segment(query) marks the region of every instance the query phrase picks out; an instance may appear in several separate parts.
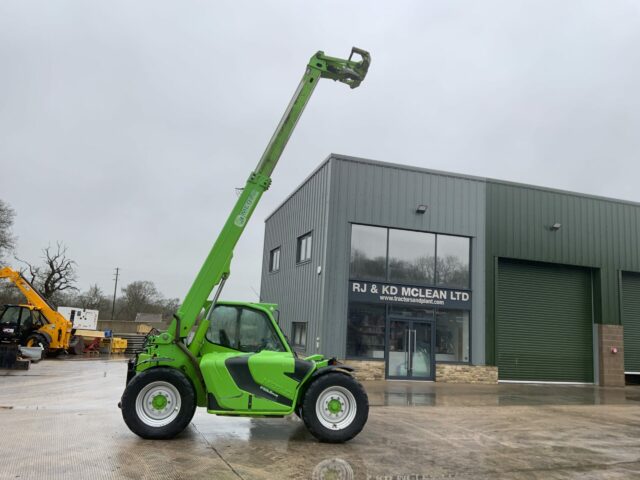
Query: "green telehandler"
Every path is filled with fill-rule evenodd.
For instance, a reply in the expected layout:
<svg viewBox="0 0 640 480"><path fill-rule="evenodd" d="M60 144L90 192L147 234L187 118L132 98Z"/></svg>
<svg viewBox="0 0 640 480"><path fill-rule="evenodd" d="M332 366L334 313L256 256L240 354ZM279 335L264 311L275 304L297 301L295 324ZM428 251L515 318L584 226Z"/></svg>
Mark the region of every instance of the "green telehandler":
<svg viewBox="0 0 640 480"><path fill-rule="evenodd" d="M311 57L301 81L255 170L251 174L224 226L167 331L148 337L144 349L129 361L126 386L119 404L125 423L135 434L148 439L169 439L183 431L193 418L196 407L205 407L209 413L220 415L264 417L281 417L295 413L301 418L311 433L322 442L344 442L356 436L365 425L368 415L368 397L362 386L352 375L352 368L318 354L299 359L274 318L276 304L219 301L220 293L229 274L233 251L262 195L270 186L272 173L318 81L325 78L344 83L353 88L358 87L367 74L370 62L369 52L354 47L348 60L331 57L320 51Z"/></svg>

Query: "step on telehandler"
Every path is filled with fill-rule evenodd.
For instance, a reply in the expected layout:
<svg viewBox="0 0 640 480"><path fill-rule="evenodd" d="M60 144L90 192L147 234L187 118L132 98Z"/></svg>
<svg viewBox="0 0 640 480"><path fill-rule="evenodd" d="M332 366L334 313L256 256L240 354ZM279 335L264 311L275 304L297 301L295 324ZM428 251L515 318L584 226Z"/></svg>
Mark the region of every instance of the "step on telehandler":
<svg viewBox="0 0 640 480"><path fill-rule="evenodd" d="M332 58L320 51L311 57L301 81L255 170L251 174L224 226L167 331L148 337L144 349L129 361L126 386L119 404L125 422L134 433L146 439L167 439L176 436L189 424L197 407L205 407L210 414L235 416L280 417L295 413L301 418L311 433L321 441L344 442L356 436L365 425L368 415L368 397L362 386L351 374L352 368L318 354L299 359L274 318L276 304L217 301L229 274L233 251L262 195L270 186L272 173L318 81L324 77L357 88L364 79L370 65L370 54L354 47L348 59ZM202 311L207 312L198 323ZM214 290L213 300L207 300Z"/></svg>

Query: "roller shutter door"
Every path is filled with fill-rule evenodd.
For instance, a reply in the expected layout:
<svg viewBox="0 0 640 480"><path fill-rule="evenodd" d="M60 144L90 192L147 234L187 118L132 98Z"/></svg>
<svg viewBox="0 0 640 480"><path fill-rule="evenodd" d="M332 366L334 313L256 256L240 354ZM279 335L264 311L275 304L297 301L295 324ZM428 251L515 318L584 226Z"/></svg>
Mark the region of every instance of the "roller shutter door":
<svg viewBox="0 0 640 480"><path fill-rule="evenodd" d="M578 382L593 382L593 342L591 288L591 270L561 265L499 259L496 297L496 349L500 380Z"/></svg>
<svg viewBox="0 0 640 480"><path fill-rule="evenodd" d="M640 274L623 272L622 277L622 320L624 336L624 355L625 371L630 372L640 372Z"/></svg>

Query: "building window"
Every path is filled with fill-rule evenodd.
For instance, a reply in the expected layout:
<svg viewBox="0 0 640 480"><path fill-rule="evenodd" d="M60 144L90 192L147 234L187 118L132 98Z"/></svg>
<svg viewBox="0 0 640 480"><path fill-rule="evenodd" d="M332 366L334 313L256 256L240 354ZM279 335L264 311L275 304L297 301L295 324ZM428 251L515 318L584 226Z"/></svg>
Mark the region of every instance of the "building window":
<svg viewBox="0 0 640 480"><path fill-rule="evenodd" d="M280 263L280 251L281 253L280 247L278 247L270 251L269 264L269 272L275 272L279 271Z"/></svg>
<svg viewBox="0 0 640 480"><path fill-rule="evenodd" d="M390 282L433 285L435 274L435 234L404 230L390 229L389 234L389 278Z"/></svg>
<svg viewBox="0 0 640 480"><path fill-rule="evenodd" d="M350 277L362 280L377 281L386 281L387 234L387 229L383 228L353 224L351 232Z"/></svg>
<svg viewBox="0 0 640 480"><path fill-rule="evenodd" d="M307 328L307 323L297 322L292 322L292 336L293 346L297 348L306 348Z"/></svg>
<svg viewBox="0 0 640 480"><path fill-rule="evenodd" d="M311 260L312 244L312 233L310 232L302 236L297 239L297 263L302 263Z"/></svg>
<svg viewBox="0 0 640 480"><path fill-rule="evenodd" d="M470 254L470 240L466 237L462 237L443 235L437 235L437 253L436 276L436 285L451 288L469 288L470 284L469 266Z"/></svg>
<svg viewBox="0 0 640 480"><path fill-rule="evenodd" d="M436 313L436 361L441 362L469 362L469 311L443 310L438 310Z"/></svg>
<svg viewBox="0 0 640 480"><path fill-rule="evenodd" d="M384 359L385 341L385 306L383 305L352 303L349 307L347 338L347 356L353 358L367 358Z"/></svg>
<svg viewBox="0 0 640 480"><path fill-rule="evenodd" d="M351 224L350 278L356 280L387 282L414 285L431 285L449 288L461 288L468 289L470 285L470 239L465 237L437 234L425 232Z"/></svg>

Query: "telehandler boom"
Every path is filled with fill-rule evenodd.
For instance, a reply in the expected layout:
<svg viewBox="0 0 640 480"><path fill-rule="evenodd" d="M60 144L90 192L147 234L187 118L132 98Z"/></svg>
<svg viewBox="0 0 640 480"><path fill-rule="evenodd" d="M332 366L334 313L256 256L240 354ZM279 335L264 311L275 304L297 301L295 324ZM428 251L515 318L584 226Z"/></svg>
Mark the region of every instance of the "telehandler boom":
<svg viewBox="0 0 640 480"><path fill-rule="evenodd" d="M362 430L368 415L368 400L364 389L350 374L352 369L320 354L301 359L291 349L273 316L276 304L224 302L217 300L229 275L233 251L262 195L270 186L272 173L318 81L324 77L357 88L364 79L370 65L370 54L354 47L348 59L330 57L320 51L311 57L301 81L256 168L250 175L235 205L167 331L148 338L145 349L129 362L127 382L120 404L125 422L133 432L145 438L170 438L181 432L189 423L197 406L207 407L208 412L221 415L280 416L297 413L316 437L323 441L340 442L351 439ZM197 320L203 309L207 316L197 324ZM214 290L213 300L207 300Z"/></svg>
<svg viewBox="0 0 640 480"><path fill-rule="evenodd" d="M47 354L54 355L66 350L72 353L82 353L82 344L73 335L73 327L72 322L68 320L61 314L17 271L9 267L0 268L0 279L6 279L13 283L21 292L27 300L27 304L21 305L6 305L0 317L0 340L6 340L15 341L26 346L32 346L41 345Z"/></svg>

